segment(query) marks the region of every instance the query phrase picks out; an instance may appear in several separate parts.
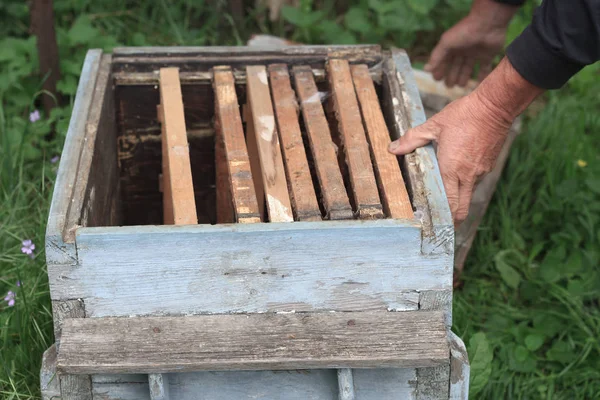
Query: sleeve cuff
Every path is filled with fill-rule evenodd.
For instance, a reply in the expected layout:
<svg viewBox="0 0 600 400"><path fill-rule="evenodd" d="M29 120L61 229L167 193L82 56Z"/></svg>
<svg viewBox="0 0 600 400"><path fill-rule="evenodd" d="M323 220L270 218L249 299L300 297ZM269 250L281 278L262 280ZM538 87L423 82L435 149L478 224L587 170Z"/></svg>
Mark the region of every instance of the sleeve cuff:
<svg viewBox="0 0 600 400"><path fill-rule="evenodd" d="M522 6L525 2L527 0L495 0L496 2L514 6Z"/></svg>
<svg viewBox="0 0 600 400"><path fill-rule="evenodd" d="M544 89L557 89L561 87L575 74L585 66L570 61L548 47L548 45L542 41L541 37L533 30L531 26L528 26L519 37L518 37L507 47L506 54L512 65L522 77L534 85Z"/></svg>

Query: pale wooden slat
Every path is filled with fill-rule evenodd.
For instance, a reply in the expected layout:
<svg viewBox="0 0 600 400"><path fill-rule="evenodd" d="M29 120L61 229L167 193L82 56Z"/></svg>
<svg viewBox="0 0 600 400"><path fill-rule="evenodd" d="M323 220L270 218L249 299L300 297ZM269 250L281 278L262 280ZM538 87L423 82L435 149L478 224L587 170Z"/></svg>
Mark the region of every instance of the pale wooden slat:
<svg viewBox="0 0 600 400"><path fill-rule="evenodd" d="M369 152L369 148L363 126L350 71L349 65L346 60L332 59L328 61L327 68L333 105L338 122L338 126L348 168L354 203L357 213L361 219L382 218L384 217Z"/></svg>
<svg viewBox="0 0 600 400"><path fill-rule="evenodd" d="M399 218L412 219L414 216L411 204L397 158L387 150L391 140L390 136L368 68L365 64L351 66L352 76L366 130L380 193L384 209L387 215L392 218Z"/></svg>
<svg viewBox="0 0 600 400"><path fill-rule="evenodd" d="M293 216L279 141L268 83L266 68L262 66L247 66L246 70L247 76L247 96L253 124L257 150L259 156L261 173L268 217L271 222L293 222Z"/></svg>
<svg viewBox="0 0 600 400"><path fill-rule="evenodd" d="M226 153L225 152L225 145L222 135L216 133L215 138L215 166L216 206L216 219L217 223L231 223L235 222L235 215L233 205ZM222 132L218 126L218 121L215 121L215 132Z"/></svg>
<svg viewBox="0 0 600 400"><path fill-rule="evenodd" d="M159 109L159 119L161 122L162 132L163 168L162 174L163 178L163 191L164 223L182 225L198 223L194 194L184 113L178 68L161 68L160 73L160 93L161 105Z"/></svg>
<svg viewBox="0 0 600 400"><path fill-rule="evenodd" d="M177 317L91 318L69 320L65 322L57 368L59 372L72 374L143 373L160 373L211 370L273 370L327 368L395 368L440 366L449 364L449 347L442 313L422 311L412 312L383 312L283 314L254 314L212 315Z"/></svg>
<svg viewBox="0 0 600 400"><path fill-rule="evenodd" d="M298 106L294 92L291 87L288 69L285 64L273 64L268 67L269 77L272 91L273 101L276 117L290 190L290 196L297 220L304 221L313 220L317 221L322 219L312 180L298 119Z"/></svg>
<svg viewBox="0 0 600 400"><path fill-rule="evenodd" d="M215 122L217 140L222 140L226 159L229 184L236 222L245 223L251 223L260 222L260 216L252 176L248 154L244 137L237 96L235 90L233 75L229 67L214 67L213 84L215 95Z"/></svg>
<svg viewBox="0 0 600 400"><path fill-rule="evenodd" d="M307 66L295 66L293 70L296 90L300 99L303 118L321 191L321 195L325 210L328 218L334 220L353 218L352 211L337 159L335 146L332 140L330 131L321 102L318 90L315 83L311 68Z"/></svg>
<svg viewBox="0 0 600 400"><path fill-rule="evenodd" d="M248 104L245 104L242 108L242 117L245 123L246 129L246 141L250 162L254 184L261 221L267 221L265 214L265 193L263 181L261 178L262 174L260 162L260 158L257 145L256 137L252 115Z"/></svg>

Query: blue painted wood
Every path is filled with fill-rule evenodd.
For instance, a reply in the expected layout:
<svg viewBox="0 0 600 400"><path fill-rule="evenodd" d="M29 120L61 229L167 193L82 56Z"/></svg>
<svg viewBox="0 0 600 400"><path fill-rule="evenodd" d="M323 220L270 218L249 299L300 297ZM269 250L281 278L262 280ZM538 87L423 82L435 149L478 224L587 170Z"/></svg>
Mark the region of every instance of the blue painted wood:
<svg viewBox="0 0 600 400"><path fill-rule="evenodd" d="M337 369L338 387L338 400L355 400L355 394L352 369L349 368Z"/></svg>
<svg viewBox="0 0 600 400"><path fill-rule="evenodd" d="M424 256L420 252L421 230L414 222L395 220L341 221L219 225L79 228L76 239L79 265L55 267L50 274L53 299L82 298L86 307L86 316L174 315L208 313L327 310L352 311L375 309L418 310L419 291L452 288L452 260L448 255Z"/></svg>
<svg viewBox="0 0 600 400"><path fill-rule="evenodd" d="M339 400L336 370L304 370L300 371L248 371L226 372L205 372L168 374L170 397L179 400L256 400ZM416 400L416 373L414 369L353 369L355 391L357 400ZM114 379L107 380L100 377L94 377L93 391L94 395L104 400L150 400L148 384L134 379L130 384L120 379L117 383Z"/></svg>
<svg viewBox="0 0 600 400"><path fill-rule="evenodd" d="M431 237L424 237L423 251L430 254L441 253L454 254L454 226L434 149L432 145L428 145L415 151L419 169L422 174L433 231ZM399 77L402 88L406 95L402 99L409 112L410 127L415 127L427 121L408 55L404 50L393 48L392 55Z"/></svg>
<svg viewBox="0 0 600 400"><path fill-rule="evenodd" d="M93 93L102 54L102 49L88 50L84 63L74 103L72 115L67 133L54 187L46 232L46 259L50 269L53 264L76 264L77 258L74 243L65 243L63 239L66 219L71 202L76 177L85 134L85 125L92 100Z"/></svg>

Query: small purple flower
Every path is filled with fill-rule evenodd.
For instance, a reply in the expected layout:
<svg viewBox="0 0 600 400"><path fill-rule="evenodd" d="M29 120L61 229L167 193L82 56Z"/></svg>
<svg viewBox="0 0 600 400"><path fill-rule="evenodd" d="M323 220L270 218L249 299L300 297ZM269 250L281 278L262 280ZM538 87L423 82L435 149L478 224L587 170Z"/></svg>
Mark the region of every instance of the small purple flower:
<svg viewBox="0 0 600 400"><path fill-rule="evenodd" d="M39 111L37 109L30 113L29 118L29 119L31 123L35 123L37 121L41 118L40 115Z"/></svg>
<svg viewBox="0 0 600 400"><path fill-rule="evenodd" d="M59 156L57 155L53 157L50 160L51 163L54 164L57 162L58 162L59 158Z"/></svg>
<svg viewBox="0 0 600 400"><path fill-rule="evenodd" d="M26 254L30 256L33 256L33 252L35 249L35 245L32 241L28 239L29 240L24 240L22 243L22 247L21 249L22 253Z"/></svg>
<svg viewBox="0 0 600 400"><path fill-rule="evenodd" d="M7 302L9 307L10 307L14 306L15 302L15 294L13 291L9 291L3 300Z"/></svg>
<svg viewBox="0 0 600 400"><path fill-rule="evenodd" d="M21 287L21 281L17 281L16 284L17 287Z"/></svg>

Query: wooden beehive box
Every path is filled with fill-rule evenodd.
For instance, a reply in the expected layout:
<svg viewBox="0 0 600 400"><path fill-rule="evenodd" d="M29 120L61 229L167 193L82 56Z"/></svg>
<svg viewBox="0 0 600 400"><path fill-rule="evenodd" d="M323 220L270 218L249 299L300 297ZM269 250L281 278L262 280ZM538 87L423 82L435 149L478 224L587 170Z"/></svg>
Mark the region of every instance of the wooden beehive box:
<svg viewBox="0 0 600 400"><path fill-rule="evenodd" d="M384 52L377 46L301 46L274 50L243 47L205 48L122 48L109 55L92 49L86 58L56 182L47 230L46 251L57 342L46 354L41 379L45 397L61 392L64 398L151 399L214 399L266 398L315 399L466 398L469 368L462 342L450 332L454 229L433 150L428 146L398 161L385 151L390 140L426 119L406 54L401 49ZM56 367L60 380L48 379Z"/></svg>

